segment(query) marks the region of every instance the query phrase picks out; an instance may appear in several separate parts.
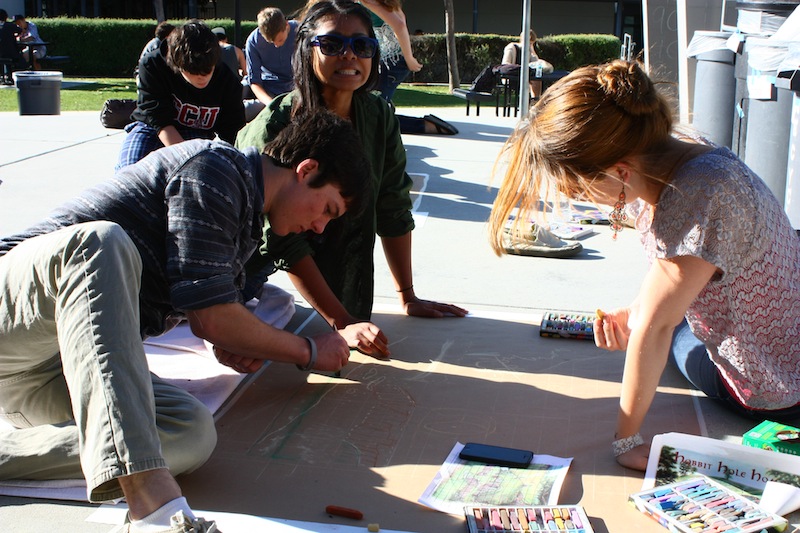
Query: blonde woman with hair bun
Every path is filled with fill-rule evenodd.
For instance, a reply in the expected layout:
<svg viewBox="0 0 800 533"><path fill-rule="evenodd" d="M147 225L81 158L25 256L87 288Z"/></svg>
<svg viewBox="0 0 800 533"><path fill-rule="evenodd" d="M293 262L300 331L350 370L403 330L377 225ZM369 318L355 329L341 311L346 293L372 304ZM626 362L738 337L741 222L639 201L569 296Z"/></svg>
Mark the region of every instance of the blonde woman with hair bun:
<svg viewBox="0 0 800 533"><path fill-rule="evenodd" d="M528 118L510 137L501 157L508 162L490 220L490 245L499 256L507 243L504 227L513 213L520 222L532 217L539 200L582 199L614 206L610 216L615 236L627 215L633 220L651 264L634 302L625 308L599 311L595 324L595 344L604 349L626 351L617 427L610 446L619 464L644 471L650 447L639 434L666 364L672 360L694 387L740 415L759 420L791 420L800 414L800 240L779 202L762 180L729 150L694 135L677 133L671 103L639 63L619 60L604 65L581 67L554 84L531 110Z"/></svg>

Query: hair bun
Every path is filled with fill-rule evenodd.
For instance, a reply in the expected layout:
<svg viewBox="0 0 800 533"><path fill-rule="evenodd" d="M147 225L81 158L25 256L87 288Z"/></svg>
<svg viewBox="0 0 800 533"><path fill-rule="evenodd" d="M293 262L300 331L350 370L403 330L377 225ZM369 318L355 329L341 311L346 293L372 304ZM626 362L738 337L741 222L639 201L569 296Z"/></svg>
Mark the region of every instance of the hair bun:
<svg viewBox="0 0 800 533"><path fill-rule="evenodd" d="M597 77L599 88L621 108L626 112L636 116L649 114L660 110L662 103L652 81L637 62L629 62L621 60L617 60L601 67L598 72Z"/></svg>

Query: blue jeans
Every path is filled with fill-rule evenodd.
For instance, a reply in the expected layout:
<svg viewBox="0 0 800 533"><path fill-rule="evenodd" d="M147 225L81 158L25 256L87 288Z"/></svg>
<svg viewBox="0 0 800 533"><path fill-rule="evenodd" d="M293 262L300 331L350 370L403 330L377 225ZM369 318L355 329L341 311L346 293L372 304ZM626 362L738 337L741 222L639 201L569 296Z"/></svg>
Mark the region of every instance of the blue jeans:
<svg viewBox="0 0 800 533"><path fill-rule="evenodd" d="M410 73L404 57L400 56L399 60L395 64L391 65L385 62L381 62L379 66L379 76L378 89L382 98L384 98L387 102L391 102L394 94L398 86L407 78Z"/></svg>
<svg viewBox="0 0 800 533"><path fill-rule="evenodd" d="M711 360L705 345L693 334L685 319L674 331L670 355L680 371L694 387L704 393L707 397L721 402L728 408L742 416L761 420L766 419L777 421L797 422L797 418L800 417L800 405L777 410L756 410L745 407L729 392L716 366Z"/></svg>
<svg viewBox="0 0 800 533"><path fill-rule="evenodd" d="M85 478L90 501L103 501L122 497L117 477L168 466L173 474L194 470L206 461L217 442L212 413L189 393L150 374L139 330L139 294L142 263L136 246L122 228L108 221L79 224L25 240L0 258L0 414L19 430L0 432L0 479L54 479Z"/></svg>
<svg viewBox="0 0 800 533"><path fill-rule="evenodd" d="M378 88L381 97L391 104L393 96L398 86L407 78L410 73L405 60L402 55L395 64L390 65L385 62L381 62L379 68L379 75ZM399 121L401 133L412 134L425 134L425 120L421 118L402 115L396 115Z"/></svg>
<svg viewBox="0 0 800 533"><path fill-rule="evenodd" d="M115 168L117 170L139 161L151 152L165 147L158 136L158 130L142 122L135 121L125 127L127 134L123 141ZM214 131L175 126L184 140L197 139L213 139L215 135Z"/></svg>

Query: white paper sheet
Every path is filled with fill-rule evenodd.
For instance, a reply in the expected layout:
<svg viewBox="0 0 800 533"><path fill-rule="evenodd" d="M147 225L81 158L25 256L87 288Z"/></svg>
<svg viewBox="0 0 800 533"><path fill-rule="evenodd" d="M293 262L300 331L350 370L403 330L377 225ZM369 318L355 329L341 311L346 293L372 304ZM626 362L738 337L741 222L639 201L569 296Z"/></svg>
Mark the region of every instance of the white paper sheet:
<svg viewBox="0 0 800 533"><path fill-rule="evenodd" d="M211 511L195 510L194 514L208 520L216 521L218 528L226 533L252 533L257 532L280 533L363 533L367 529L366 519L357 525L351 526L347 525L279 519L240 514ZM103 505L87 518L87 522L115 525L119 526L123 524L128 507L123 504L116 505ZM380 528L381 533L414 533L409 531L392 530Z"/></svg>
<svg viewBox="0 0 800 533"><path fill-rule="evenodd" d="M520 506L543 505L554 505L558 503L559 494L572 458L562 458L546 455L535 455L530 467L526 469L485 465L461 460L458 456L464 445L457 442L446 459L443 465L418 501L423 504L440 511L452 514L463 515L465 506L494 506L511 505Z"/></svg>

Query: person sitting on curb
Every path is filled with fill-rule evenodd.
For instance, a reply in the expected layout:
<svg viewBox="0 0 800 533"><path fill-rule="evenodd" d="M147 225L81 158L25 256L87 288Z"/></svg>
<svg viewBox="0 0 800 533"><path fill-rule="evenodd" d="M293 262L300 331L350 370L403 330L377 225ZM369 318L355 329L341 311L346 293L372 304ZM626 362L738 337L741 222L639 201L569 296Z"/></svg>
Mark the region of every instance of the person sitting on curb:
<svg viewBox="0 0 800 533"><path fill-rule="evenodd" d="M337 371L347 364L350 351L341 333L331 332L303 338L261 322L245 306L245 262L255 249L265 220L276 234L307 231L321 233L328 222L350 210L360 210L370 191L370 168L352 125L326 111L298 117L260 153L257 149L241 151L222 141L192 140L158 150L54 211L45 221L21 233L0 240L0 415L18 429L0 433L0 479L67 479L85 476L89 501L100 502L125 497L129 510L126 531L215 532L215 524L194 516L173 476L197 469L208 459L217 441L212 413L188 392L149 373L142 339L161 334L185 318L195 335L210 342L219 361L243 373L257 370L267 360L295 364L302 370Z"/></svg>

